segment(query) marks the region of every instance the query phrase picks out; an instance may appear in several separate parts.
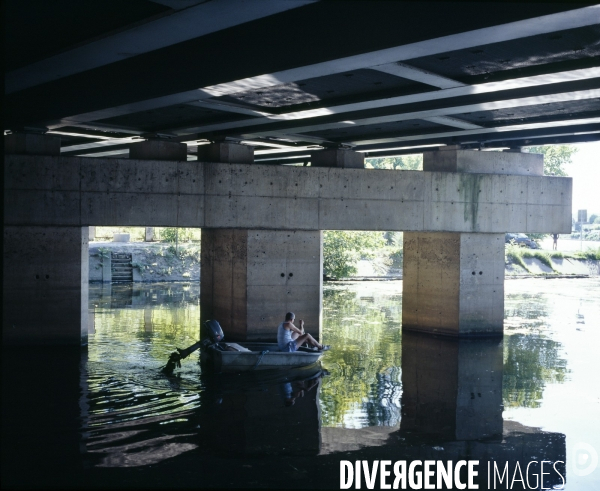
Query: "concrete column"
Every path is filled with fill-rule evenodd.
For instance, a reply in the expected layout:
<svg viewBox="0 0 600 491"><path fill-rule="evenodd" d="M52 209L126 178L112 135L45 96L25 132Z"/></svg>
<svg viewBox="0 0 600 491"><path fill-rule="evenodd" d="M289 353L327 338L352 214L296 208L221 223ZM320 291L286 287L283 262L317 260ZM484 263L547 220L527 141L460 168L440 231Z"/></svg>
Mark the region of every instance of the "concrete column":
<svg viewBox="0 0 600 491"><path fill-rule="evenodd" d="M213 162L239 164L250 164L254 162L254 151L252 146L245 145L226 142L218 142L199 146L198 147L198 161L203 162Z"/></svg>
<svg viewBox="0 0 600 491"><path fill-rule="evenodd" d="M87 343L88 325L88 227L42 227L4 226L3 324L3 343L32 345L49 344L79 345Z"/></svg>
<svg viewBox="0 0 600 491"><path fill-rule="evenodd" d="M275 340L277 327L288 311L294 312L298 319L305 319L307 332L320 339L321 329L322 297L322 233L318 231L281 231L218 229L202 229L201 311L203 320L214 318L222 325L226 338L230 340Z"/></svg>
<svg viewBox="0 0 600 491"><path fill-rule="evenodd" d="M167 141L169 140L150 139L138 143L134 143L130 145L129 155L130 159L143 160L156 160L179 161L187 161L187 145L183 143Z"/></svg>
<svg viewBox="0 0 600 491"><path fill-rule="evenodd" d="M402 339L402 415L401 430L435 435L448 440L479 440L485 438L501 438L503 429L502 406L503 353L502 339L453 339L428 336L418 333L405 332Z"/></svg>
<svg viewBox="0 0 600 491"><path fill-rule="evenodd" d="M439 232L404 232L403 304L403 329L455 336L502 335L504 312L504 234L474 233ZM509 175L522 175L541 176L543 172L543 156L535 154L472 151L451 147L444 150L424 153L424 172L446 172L470 174L503 174L507 176L494 191L509 207L514 200ZM479 195L482 191L481 180L476 175L460 181L458 193L464 198L464 220L472 220L472 229L478 231L478 220L484 221L488 218L481 214L499 216L498 210L485 209L486 203L479 204ZM443 216L443 211L432 208L427 213ZM437 188L432 185L432 192L438 192ZM514 224L517 228L525 224Z"/></svg>
<svg viewBox="0 0 600 491"><path fill-rule="evenodd" d="M53 135L49 135L38 133L15 133L4 136L4 149L5 154L34 155L56 156L60 155L60 149L61 145L59 136Z"/></svg>
<svg viewBox="0 0 600 491"><path fill-rule="evenodd" d="M152 242L154 239L154 227L145 227L145 236L144 240L147 242Z"/></svg>
<svg viewBox="0 0 600 491"><path fill-rule="evenodd" d="M299 319L305 319L307 330L316 337L320 336L322 279L321 236L320 231L273 231L238 229L220 229L202 228L201 279L201 303L202 321L213 318L219 321L228 340L276 340L276 328L288 311L294 311ZM233 143L218 142L198 147L198 161L240 164L252 164L254 160L252 147Z"/></svg>
<svg viewBox="0 0 600 491"><path fill-rule="evenodd" d="M89 231L89 241L94 241L96 237L96 226L90 226L88 227Z"/></svg>
<svg viewBox="0 0 600 491"><path fill-rule="evenodd" d="M311 167L327 167L350 168L364 168L364 153L357 152L347 149L323 149L325 150L316 151L311 153Z"/></svg>
<svg viewBox="0 0 600 491"><path fill-rule="evenodd" d="M87 345L88 325L88 287L89 265L88 249L89 235L88 227L28 226L4 226L3 323L3 342L9 344L46 345ZM5 152L26 155L60 155L60 137L34 133L17 133L5 136Z"/></svg>

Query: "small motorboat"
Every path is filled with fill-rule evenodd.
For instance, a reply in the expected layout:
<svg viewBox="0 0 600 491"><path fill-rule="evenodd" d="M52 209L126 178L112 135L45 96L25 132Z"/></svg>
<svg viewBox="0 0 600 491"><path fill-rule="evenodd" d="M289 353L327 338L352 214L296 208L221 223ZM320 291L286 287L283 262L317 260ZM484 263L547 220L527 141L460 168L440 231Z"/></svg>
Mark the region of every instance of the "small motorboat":
<svg viewBox="0 0 600 491"><path fill-rule="evenodd" d="M216 372L238 372L254 370L281 369L287 369L307 366L315 363L322 357L322 352L300 347L296 352L280 352L277 343L259 343L249 342L242 345L235 343L219 343L219 347L202 350L201 355L203 362L211 363Z"/></svg>
<svg viewBox="0 0 600 491"><path fill-rule="evenodd" d="M202 326L202 340L183 350L177 348L177 352L172 353L167 364L162 370L167 373L172 372L176 366L180 366L180 361L199 349L201 350L201 360L203 365L212 369L216 372L242 372L258 370L288 369L308 366L318 362L324 352L315 349L301 347L295 352L283 352L279 350L277 343L252 342L236 343L223 341L224 334L220 325L216 320L208 320Z"/></svg>

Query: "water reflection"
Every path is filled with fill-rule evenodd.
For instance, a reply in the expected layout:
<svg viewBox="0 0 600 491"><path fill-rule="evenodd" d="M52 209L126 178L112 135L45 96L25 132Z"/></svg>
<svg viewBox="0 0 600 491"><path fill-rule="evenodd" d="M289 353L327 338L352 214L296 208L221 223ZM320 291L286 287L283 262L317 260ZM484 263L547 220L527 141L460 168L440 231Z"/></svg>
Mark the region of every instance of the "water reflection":
<svg viewBox="0 0 600 491"><path fill-rule="evenodd" d="M320 366L283 373L216 376L201 373L199 364L189 360L174 377L162 377L137 365L135 351L142 352L149 369L162 364L173 347L195 341L199 328L197 310L198 291L192 286L161 285L114 288L109 295L99 287L91 297L96 313L96 333L90 347L90 435L86 448L97 466L145 466L189 452L224 456L334 455L341 452L362 454L368 447L395 453L400 446L407 455L427 454L434 460L442 448L446 457L458 459L466 453L479 459L495 458L499 462L516 461L526 455L544 452L544 459L564 460L564 436L547 433L502 420L503 403L530 405L541 398L544 383L560 381L567 365L559 355L560 344L539 335L514 334L503 339L459 341L401 332L401 296L387 285L370 283L327 287L324 296L324 340L336 347L323 358L323 365L331 374L323 378ZM513 310L513 315L538 321L545 315L544 301L532 309L523 305ZM119 353L128 364L111 363L111 376L96 371L109 352L121 351L126 347L128 353Z"/></svg>
<svg viewBox="0 0 600 491"><path fill-rule="evenodd" d="M403 336L402 349L403 356L402 371L403 392L402 399L402 431L433 435L439 438L457 440L500 439L502 434L502 376L503 372L502 353L502 339L458 340L434 337L405 332Z"/></svg>
<svg viewBox="0 0 600 491"><path fill-rule="evenodd" d="M20 354L10 353L2 359L5 374L19 366L20 376L3 380L3 399L13 403L3 414L3 442L12 452L3 452L4 467L12 470L12 487L21 484L117 487L170 487L174 481L181 487L339 487L339 460L481 460L480 489L486 489L486 462L525 466L533 460L565 461L568 438L598 444L595 432L598 360L581 356L597 338L598 296L590 297L589 292L600 292L600 283L573 283L566 298L563 289L548 282L544 295L530 295L523 284L508 287L506 328L504 340L454 341L401 332L400 283L335 284L325 287L323 341L335 347L323 357L322 365L292 372L217 376L202 373L196 357L189 357L171 378L159 371L176 346L187 346L197 340L200 319L197 285L135 285L131 288L91 286L90 313L96 323L86 357L61 355L59 364L53 352L40 353L23 365ZM30 455L42 462L44 478L27 477ZM568 489L590 489L589 482L570 473ZM80 372L82 376L57 378L49 366L67 374ZM42 388L30 388L23 380L35 380ZM555 474L544 485L561 483ZM30 394L39 394L32 406Z"/></svg>
<svg viewBox="0 0 600 491"><path fill-rule="evenodd" d="M323 306L323 335L325 342L336 347L323 358L323 365L333 374L324 381L321 398L323 426L340 426L346 428L358 428L368 426L397 426L400 421L400 399L402 391L401 372L401 296L387 283L354 283L349 289L348 284L327 286L324 291ZM397 288L400 283L394 282Z"/></svg>

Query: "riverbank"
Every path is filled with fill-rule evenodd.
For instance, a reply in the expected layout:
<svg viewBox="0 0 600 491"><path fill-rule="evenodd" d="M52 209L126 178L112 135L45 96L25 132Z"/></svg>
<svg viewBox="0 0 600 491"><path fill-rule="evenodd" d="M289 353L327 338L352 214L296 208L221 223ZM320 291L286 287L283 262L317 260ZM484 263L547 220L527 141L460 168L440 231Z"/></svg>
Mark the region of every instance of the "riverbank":
<svg viewBox="0 0 600 491"><path fill-rule="evenodd" d="M175 245L170 243L129 242L125 243L113 242L90 242L89 249L89 282L111 282L116 274L123 272L131 275L131 281L137 282L192 281L198 282L200 278L200 242L194 242Z"/></svg>
<svg viewBox="0 0 600 491"><path fill-rule="evenodd" d="M89 282L110 282L120 274L124 275L125 281L142 282L152 282L199 281L201 268L200 259L200 242L192 242L179 244L138 242L90 242L89 251ZM596 253L558 252L507 247L505 274L507 279L534 277L559 278L596 276L600 275L600 261ZM373 258L360 260L357 265L357 275L344 279L371 281L402 280L402 268L384 256L385 251Z"/></svg>

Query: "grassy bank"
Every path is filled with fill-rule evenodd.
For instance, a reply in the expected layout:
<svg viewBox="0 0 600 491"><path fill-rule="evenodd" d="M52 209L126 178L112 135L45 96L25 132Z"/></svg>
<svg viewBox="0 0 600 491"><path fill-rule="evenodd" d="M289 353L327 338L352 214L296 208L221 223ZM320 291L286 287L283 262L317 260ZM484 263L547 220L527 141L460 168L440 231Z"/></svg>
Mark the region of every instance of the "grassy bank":
<svg viewBox="0 0 600 491"><path fill-rule="evenodd" d="M600 260L600 248L592 249L591 248L585 251L568 252L556 251L543 251L527 249L513 244L507 244L505 250L505 258L506 264L515 264L521 267L526 271L530 271L523 259L536 259L553 271L556 271L553 264L552 260L555 259L594 260L596 261Z"/></svg>

